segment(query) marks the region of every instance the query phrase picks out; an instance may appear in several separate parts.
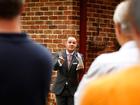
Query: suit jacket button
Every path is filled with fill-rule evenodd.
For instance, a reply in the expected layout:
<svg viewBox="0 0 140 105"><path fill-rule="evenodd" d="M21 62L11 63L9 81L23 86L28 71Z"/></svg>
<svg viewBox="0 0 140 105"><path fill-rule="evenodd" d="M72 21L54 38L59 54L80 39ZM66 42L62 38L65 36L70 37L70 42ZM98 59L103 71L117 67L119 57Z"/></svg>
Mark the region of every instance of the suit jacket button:
<svg viewBox="0 0 140 105"><path fill-rule="evenodd" d="M68 82L64 83L67 85L68 85Z"/></svg>

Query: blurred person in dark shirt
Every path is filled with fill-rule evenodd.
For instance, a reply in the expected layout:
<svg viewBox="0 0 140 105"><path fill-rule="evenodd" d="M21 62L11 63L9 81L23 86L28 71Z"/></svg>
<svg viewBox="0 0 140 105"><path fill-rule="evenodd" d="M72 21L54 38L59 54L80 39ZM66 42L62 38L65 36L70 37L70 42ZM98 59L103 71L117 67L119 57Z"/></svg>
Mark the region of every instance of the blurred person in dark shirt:
<svg viewBox="0 0 140 105"><path fill-rule="evenodd" d="M0 0L0 86L0 105L45 105L45 100L48 94L50 82L52 66L52 62L51 55L47 48L44 47L40 45L28 38L28 36L26 33L22 33L20 27L20 16L24 8L24 0Z"/></svg>

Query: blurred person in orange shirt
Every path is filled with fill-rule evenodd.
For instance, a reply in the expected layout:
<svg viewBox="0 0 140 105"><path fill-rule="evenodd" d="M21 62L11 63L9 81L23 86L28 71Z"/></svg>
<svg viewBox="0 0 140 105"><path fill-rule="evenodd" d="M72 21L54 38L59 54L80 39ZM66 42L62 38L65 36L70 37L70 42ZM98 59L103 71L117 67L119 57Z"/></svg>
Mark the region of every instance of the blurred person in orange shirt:
<svg viewBox="0 0 140 105"><path fill-rule="evenodd" d="M134 66L120 70L120 72L104 76L93 82L90 82L87 87L80 103L80 105L140 105L140 99L139 101L140 93L140 63ZM125 17L130 27L132 35L137 42L138 47L140 50L140 12L139 14L140 6L140 0L132 0L128 1L124 1L124 2L128 2L128 8L127 13Z"/></svg>
<svg viewBox="0 0 140 105"><path fill-rule="evenodd" d="M131 34L132 34L131 31L129 24L125 19L126 13L127 15L128 5L129 4L126 0L125 2L120 3L115 10L113 17L114 24L115 28L115 35L117 40L121 46L121 48L117 51L109 53L105 53L100 55L94 60L89 69L87 73L83 76L82 80L81 80L76 92L75 91L74 99L75 105L79 105L80 101L81 101L81 97L84 92L83 90L85 89L88 83L88 82L92 80L92 82L98 78L104 75L107 75L111 73L118 72L119 72L121 68L128 67L129 67L139 62L139 56L140 56L138 47L137 46L136 42Z"/></svg>

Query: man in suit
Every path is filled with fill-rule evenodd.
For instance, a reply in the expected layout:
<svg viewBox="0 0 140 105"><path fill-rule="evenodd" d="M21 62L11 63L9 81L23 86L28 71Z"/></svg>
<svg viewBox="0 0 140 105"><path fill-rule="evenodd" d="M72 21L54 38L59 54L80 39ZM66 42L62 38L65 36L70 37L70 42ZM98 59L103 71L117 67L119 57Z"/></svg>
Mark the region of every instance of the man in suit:
<svg viewBox="0 0 140 105"><path fill-rule="evenodd" d="M110 53L105 53L98 56L92 63L87 73L85 74L80 82L76 92L75 91L74 99L75 105L79 105L80 99L83 93L83 91L90 80L92 79L93 83L95 79L101 77L99 76L107 75L111 73L118 72L120 68L126 67L134 65L134 64L139 62L139 58L140 54L139 55L139 50L137 47L136 41L133 38L130 28L129 24L128 24L126 19L125 21L125 17L128 9L128 3L127 1L125 2L121 2L123 3L119 4L115 10L113 18L115 28L116 38L119 43L121 46L121 47L118 51Z"/></svg>
<svg viewBox="0 0 140 105"><path fill-rule="evenodd" d="M120 72L105 76L104 76L93 82L90 82L87 87L84 94L82 99L80 103L80 105L140 105L140 99L139 101L140 93L140 63L136 65L131 67L120 70ZM128 3L127 9L128 8L125 18L126 21L129 26L131 31L130 32L131 34L137 42L138 47L140 50L140 12L139 14L140 6L140 0L132 0L128 1L124 1ZM131 55L134 56L136 55ZM140 58L139 59L140 61Z"/></svg>
<svg viewBox="0 0 140 105"><path fill-rule="evenodd" d="M59 52L57 56L56 61L54 65L54 70L56 70L58 71L56 81L54 85L53 92L55 93L56 97L57 105L74 105L73 98L73 96L77 88L79 82L78 77L80 71L84 68L83 63L82 57L81 54L76 51L77 43L77 41L75 37L68 37L67 41L66 42L66 50L62 51L64 52Z"/></svg>

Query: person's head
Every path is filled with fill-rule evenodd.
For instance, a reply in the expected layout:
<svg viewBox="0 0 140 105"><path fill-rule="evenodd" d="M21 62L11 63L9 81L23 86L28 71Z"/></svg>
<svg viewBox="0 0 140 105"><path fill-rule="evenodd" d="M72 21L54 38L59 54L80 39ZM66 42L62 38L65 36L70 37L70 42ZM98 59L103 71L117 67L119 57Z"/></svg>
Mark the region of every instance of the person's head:
<svg viewBox="0 0 140 105"><path fill-rule="evenodd" d="M18 16L21 12L23 8L23 5L25 0L0 0L0 19L4 19L9 20L14 18Z"/></svg>
<svg viewBox="0 0 140 105"><path fill-rule="evenodd" d="M70 53L71 53L76 49L77 45L77 41L75 37L68 37L65 45L66 45L66 50Z"/></svg>
<svg viewBox="0 0 140 105"><path fill-rule="evenodd" d="M133 34L134 39L137 41L139 47L140 49L140 0L130 0L129 10L128 10L126 18L130 21L131 27Z"/></svg>
<svg viewBox="0 0 140 105"><path fill-rule="evenodd" d="M129 1L125 1L121 2L121 3L117 5L116 10L115 8L113 19L115 27L116 37L120 45L122 45L128 41L133 39L131 34L130 23L129 22L125 17L127 13L129 5Z"/></svg>

